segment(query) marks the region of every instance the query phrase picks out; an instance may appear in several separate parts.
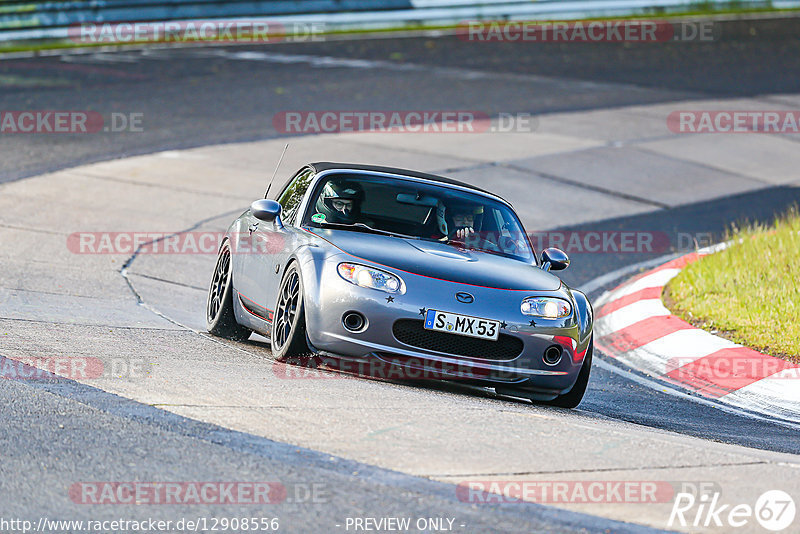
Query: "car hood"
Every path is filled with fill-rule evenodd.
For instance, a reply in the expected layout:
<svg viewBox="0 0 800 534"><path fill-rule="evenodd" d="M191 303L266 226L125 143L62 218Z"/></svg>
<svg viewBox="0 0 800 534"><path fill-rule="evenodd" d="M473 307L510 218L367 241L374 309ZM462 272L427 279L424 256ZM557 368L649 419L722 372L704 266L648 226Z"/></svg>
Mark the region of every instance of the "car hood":
<svg viewBox="0 0 800 534"><path fill-rule="evenodd" d="M462 249L439 242L409 239L344 230L309 228L308 230L321 237L340 250L355 257L354 261L360 259L410 273L471 285L510 290L554 291L561 287L561 279L527 263L487 253Z"/></svg>

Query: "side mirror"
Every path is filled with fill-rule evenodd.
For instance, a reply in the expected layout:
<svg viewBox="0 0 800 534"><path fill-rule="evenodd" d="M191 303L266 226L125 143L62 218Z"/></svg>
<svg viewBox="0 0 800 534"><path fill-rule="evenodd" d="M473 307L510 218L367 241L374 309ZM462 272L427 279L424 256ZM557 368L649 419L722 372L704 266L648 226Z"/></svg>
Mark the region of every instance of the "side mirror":
<svg viewBox="0 0 800 534"><path fill-rule="evenodd" d="M275 221L278 226L282 226L279 216L281 212L282 207L277 201L268 199L261 199L253 202L250 207L251 212L253 216L262 221L271 222Z"/></svg>
<svg viewBox="0 0 800 534"><path fill-rule="evenodd" d="M541 268L546 271L557 271L566 269L569 266L570 262L569 258L565 252L557 248L547 248L542 251L541 258Z"/></svg>

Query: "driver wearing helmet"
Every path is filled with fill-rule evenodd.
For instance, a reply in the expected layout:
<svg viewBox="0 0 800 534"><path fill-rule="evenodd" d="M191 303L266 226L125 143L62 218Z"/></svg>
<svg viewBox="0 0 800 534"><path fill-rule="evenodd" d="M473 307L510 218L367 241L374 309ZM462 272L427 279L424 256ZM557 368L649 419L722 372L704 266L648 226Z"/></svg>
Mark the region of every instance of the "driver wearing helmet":
<svg viewBox="0 0 800 534"><path fill-rule="evenodd" d="M318 198L315 207L318 214L323 214L325 222L344 224L352 224L360 221L361 209L361 204L364 198L364 191L360 184L354 182L338 181L330 181L325 184Z"/></svg>

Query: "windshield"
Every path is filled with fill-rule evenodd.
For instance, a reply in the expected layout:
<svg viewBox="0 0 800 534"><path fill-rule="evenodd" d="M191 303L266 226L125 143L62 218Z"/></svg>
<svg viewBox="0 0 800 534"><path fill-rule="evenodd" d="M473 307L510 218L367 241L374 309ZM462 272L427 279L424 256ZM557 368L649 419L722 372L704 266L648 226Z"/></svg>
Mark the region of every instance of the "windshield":
<svg viewBox="0 0 800 534"><path fill-rule="evenodd" d="M454 246L496 254L531 263L534 256L521 224L513 211L505 204L482 195L431 184L374 175L341 173L328 176L319 183L312 194L302 225L387 234L402 238L424 239Z"/></svg>

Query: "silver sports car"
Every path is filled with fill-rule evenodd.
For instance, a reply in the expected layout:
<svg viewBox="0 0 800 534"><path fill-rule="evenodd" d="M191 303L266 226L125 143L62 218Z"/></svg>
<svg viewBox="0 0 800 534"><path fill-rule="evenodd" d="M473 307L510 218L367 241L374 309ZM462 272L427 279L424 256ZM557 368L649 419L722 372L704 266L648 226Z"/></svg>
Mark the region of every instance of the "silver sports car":
<svg viewBox="0 0 800 534"><path fill-rule="evenodd" d="M221 245L207 301L207 326L211 334L245 340L254 331L270 338L274 355L281 360L323 359L347 370L390 378L454 380L493 388L499 393L567 407L577 407L585 392L591 367L593 312L585 294L571 289L550 272L566 268L570 261L560 249L544 249L539 260L514 210L507 201L484 190L443 177L395 168L335 163L313 163L300 169L274 199L259 199L231 225Z"/></svg>

